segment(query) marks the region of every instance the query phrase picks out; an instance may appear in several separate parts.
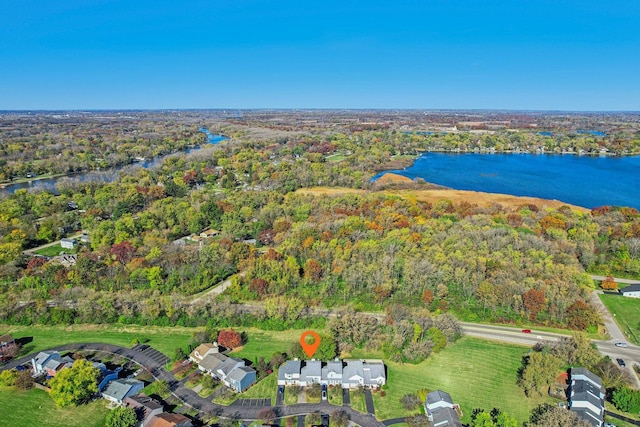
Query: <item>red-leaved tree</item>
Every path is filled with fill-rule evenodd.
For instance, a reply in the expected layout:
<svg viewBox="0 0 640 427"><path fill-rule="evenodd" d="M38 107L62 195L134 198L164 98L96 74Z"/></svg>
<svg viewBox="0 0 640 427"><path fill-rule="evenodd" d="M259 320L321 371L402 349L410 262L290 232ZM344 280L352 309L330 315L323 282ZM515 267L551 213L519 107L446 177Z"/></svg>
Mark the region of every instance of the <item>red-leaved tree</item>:
<svg viewBox="0 0 640 427"><path fill-rule="evenodd" d="M224 329L226 330L221 330L218 336L218 343L223 346L231 349L236 348L242 345L242 339L241 334L236 331L232 329Z"/></svg>

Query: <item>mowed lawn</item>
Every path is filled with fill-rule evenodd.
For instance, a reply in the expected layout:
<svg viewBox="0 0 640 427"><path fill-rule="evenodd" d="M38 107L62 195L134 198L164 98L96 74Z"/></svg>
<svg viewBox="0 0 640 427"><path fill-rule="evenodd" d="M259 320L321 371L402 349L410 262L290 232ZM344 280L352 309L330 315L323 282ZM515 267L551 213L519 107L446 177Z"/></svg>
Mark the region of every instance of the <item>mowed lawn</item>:
<svg viewBox="0 0 640 427"><path fill-rule="evenodd" d="M44 326L36 325L28 326L0 325L0 335L9 333L16 339L30 337L34 340L25 345L21 354L24 355L64 344L92 342L113 344L130 348L136 338L173 358L176 347L181 347L186 350L195 328L142 326L128 325L82 325L60 326Z"/></svg>
<svg viewBox="0 0 640 427"><path fill-rule="evenodd" d="M57 408L47 392L37 389L26 391L17 391L12 387L8 388L0 387L0 425L19 427L46 426L53 427L103 427L109 410L106 407L108 401L101 399L82 406L61 409Z"/></svg>
<svg viewBox="0 0 640 427"><path fill-rule="evenodd" d="M385 397L381 397L379 392L373 394L377 418L381 420L409 415L400 403L400 399L406 394L415 392L421 389L432 391L439 389L450 393L454 402L459 404L464 414L462 422L469 422L471 413L474 408L490 409L497 407L517 418L521 422L528 420L531 409L539 404L552 399L547 397L527 398L522 390L517 384L517 372L521 364L522 356L528 352L528 348L470 338L464 338L437 354L433 354L425 361L417 365L395 363L386 361L388 382ZM354 356L360 357L377 355L358 354L354 351Z"/></svg>
<svg viewBox="0 0 640 427"><path fill-rule="evenodd" d="M628 339L632 342L640 345L640 298L635 298L625 297L621 295L613 294L599 294L599 297L614 317L615 321Z"/></svg>
<svg viewBox="0 0 640 427"><path fill-rule="evenodd" d="M267 331L261 330L254 328L234 328L238 331L247 333L248 338L247 342L243 347L233 350L230 355L237 357L246 359L253 363L263 356L268 363L272 356L275 352L286 353L291 345L299 342L301 336L306 330Z"/></svg>

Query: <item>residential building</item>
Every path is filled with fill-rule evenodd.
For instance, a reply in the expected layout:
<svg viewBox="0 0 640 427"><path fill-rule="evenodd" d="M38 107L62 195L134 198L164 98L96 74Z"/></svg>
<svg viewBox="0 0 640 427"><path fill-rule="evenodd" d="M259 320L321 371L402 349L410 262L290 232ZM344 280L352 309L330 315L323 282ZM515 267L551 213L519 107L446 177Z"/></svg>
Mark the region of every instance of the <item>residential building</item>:
<svg viewBox="0 0 640 427"><path fill-rule="evenodd" d="M102 392L102 396L106 399L118 404L122 404L125 398L131 396L138 394L144 387L144 383L142 381L135 379L130 379L127 378L123 379L118 379L110 381Z"/></svg>
<svg viewBox="0 0 640 427"><path fill-rule="evenodd" d="M143 394L127 397L123 400L123 404L135 410L139 423L140 427L146 427L151 417L158 415L164 412L162 404L156 400Z"/></svg>
<svg viewBox="0 0 640 427"><path fill-rule="evenodd" d="M278 370L278 385L284 386L293 385L297 385L300 379L301 365L301 361L296 359L286 361Z"/></svg>
<svg viewBox="0 0 640 427"><path fill-rule="evenodd" d="M60 246L64 249L74 249L78 244L77 240L69 238L62 238L60 241Z"/></svg>
<svg viewBox="0 0 640 427"><path fill-rule="evenodd" d="M61 358L50 358L43 366L44 371L48 377L52 377L56 375L57 372L66 367L70 368L73 364L74 360L68 356L65 356Z"/></svg>
<svg viewBox="0 0 640 427"><path fill-rule="evenodd" d="M193 427L191 420L184 415L164 412L163 413L150 417L149 421L143 427Z"/></svg>
<svg viewBox="0 0 640 427"><path fill-rule="evenodd" d="M569 409L577 414L584 420L595 427L601 427L603 423L605 403L605 388L603 387L601 378L584 368L572 368L570 373L569 400Z"/></svg>
<svg viewBox="0 0 640 427"><path fill-rule="evenodd" d="M7 335L0 336L0 359L6 357L10 357L14 356L17 351L17 346L12 336L7 334Z"/></svg>
<svg viewBox="0 0 640 427"><path fill-rule="evenodd" d="M239 366L231 371L229 375L227 375L223 381L224 384L229 387L238 392L243 392L249 388L252 384L256 382L256 372L254 369L244 366Z"/></svg>
<svg viewBox="0 0 640 427"><path fill-rule="evenodd" d="M55 351L44 351L37 354L35 358L32 359L32 367L34 375L39 375L45 373L45 364L51 360L59 360L61 357L59 352Z"/></svg>
<svg viewBox="0 0 640 427"><path fill-rule="evenodd" d="M220 231L212 229L208 229L210 230L206 230L200 233L200 237L205 238L210 238L216 236L220 233Z"/></svg>
<svg viewBox="0 0 640 427"><path fill-rule="evenodd" d="M308 386L312 384L319 384L322 376L321 373L322 366L322 362L318 360L312 360L304 362L306 363L302 368L300 374L299 385L304 386Z"/></svg>
<svg viewBox="0 0 640 427"><path fill-rule="evenodd" d="M640 284L633 284L619 290L620 294L626 297L639 298L640 298Z"/></svg>
<svg viewBox="0 0 640 427"><path fill-rule="evenodd" d="M339 385L346 389L354 389L359 387L372 388L379 388L386 383L386 375L384 363L380 360L348 360L342 361L337 359L324 364L319 360L302 361L295 360L286 362L278 369L278 385L286 386L291 385L307 386L316 383L326 385Z"/></svg>
<svg viewBox="0 0 640 427"><path fill-rule="evenodd" d="M449 393L440 390L436 390L427 394L424 406L425 408L425 412L429 421L430 427L462 427L457 410L459 410L459 406L454 403Z"/></svg>
<svg viewBox="0 0 640 427"><path fill-rule="evenodd" d="M246 366L244 360L226 356L218 352L217 344L202 344L193 351L190 356L190 360L197 364L199 369L203 372L208 374L221 381L227 386L238 392L243 392L252 384L256 381L256 373L254 369Z"/></svg>
<svg viewBox="0 0 640 427"><path fill-rule="evenodd" d="M201 344L192 351L190 355L189 360L197 364L201 362L204 357L210 354L219 353L219 348L217 342L212 343L205 343Z"/></svg>
<svg viewBox="0 0 640 427"><path fill-rule="evenodd" d="M329 385L342 385L343 367L343 362L337 359L336 360L327 362L327 364L322 368L322 372L321 383Z"/></svg>

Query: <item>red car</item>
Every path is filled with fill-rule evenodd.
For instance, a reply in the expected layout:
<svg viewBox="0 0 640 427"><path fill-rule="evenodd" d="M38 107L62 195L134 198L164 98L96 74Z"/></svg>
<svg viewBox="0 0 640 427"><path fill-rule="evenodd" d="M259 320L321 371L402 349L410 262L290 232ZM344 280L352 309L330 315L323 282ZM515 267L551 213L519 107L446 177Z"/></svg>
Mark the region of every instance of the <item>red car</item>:
<svg viewBox="0 0 640 427"><path fill-rule="evenodd" d="M525 333L531 333L531 330L529 329L523 329L522 332Z"/></svg>

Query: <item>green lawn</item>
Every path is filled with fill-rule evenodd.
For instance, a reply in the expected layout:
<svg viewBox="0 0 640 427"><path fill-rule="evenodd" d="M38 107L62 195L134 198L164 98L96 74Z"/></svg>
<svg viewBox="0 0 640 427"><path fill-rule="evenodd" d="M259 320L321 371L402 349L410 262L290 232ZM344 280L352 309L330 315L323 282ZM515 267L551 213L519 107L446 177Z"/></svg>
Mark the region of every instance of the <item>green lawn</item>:
<svg viewBox="0 0 640 427"><path fill-rule="evenodd" d="M366 405L364 395L364 393L357 390L350 390L350 405L352 408L361 412L366 413ZM396 406L400 406L399 401ZM377 417L381 420L383 418ZM391 417L385 417L386 419ZM377 410L377 405L376 408Z"/></svg>
<svg viewBox="0 0 640 427"><path fill-rule="evenodd" d="M277 373L272 373L272 374L261 380L252 386L240 396L243 398L270 398L273 406L276 402L277 388Z"/></svg>
<svg viewBox="0 0 640 427"><path fill-rule="evenodd" d="M286 353L291 344L298 342L304 330L270 331L266 331L254 328L236 328L236 330L246 332L248 336L248 341L244 346L232 351L230 355L236 357L243 358L255 363L259 357L264 356L267 363L275 352Z"/></svg>
<svg viewBox="0 0 640 427"><path fill-rule="evenodd" d="M527 398L517 383L517 371L521 364L521 358L529 348L497 343L470 338L463 338L455 344L449 346L437 354L433 354L425 361L417 365L395 363L386 361L388 378L385 398L378 393L373 393L377 419L382 419L406 416L408 412L400 405L400 400L405 394L412 393L424 388L430 391L439 389L450 393L455 403L459 403L464 413L463 422L469 422L471 411L475 408L491 409L497 407L507 412L522 422L528 419L531 409L550 398ZM354 352L353 357L378 357L381 355Z"/></svg>
<svg viewBox="0 0 640 427"><path fill-rule="evenodd" d="M48 256L56 256L63 252L67 254L77 253L77 249L70 249L62 248L60 244L50 246L46 247L34 252L39 255Z"/></svg>
<svg viewBox="0 0 640 427"><path fill-rule="evenodd" d="M343 398L342 389L340 386L329 386L328 389L327 396L329 403L339 406L342 406L343 402Z"/></svg>
<svg viewBox="0 0 640 427"><path fill-rule="evenodd" d="M19 427L43 426L54 427L71 427L75 426L82 427L102 427L108 412L106 400L100 399L89 404L71 408L57 409L47 392L37 389L26 391L17 391L12 387L8 388L0 387L0 425Z"/></svg>
<svg viewBox="0 0 640 427"><path fill-rule="evenodd" d="M14 338L32 337L33 341L25 345L21 354L26 354L65 344L73 343L92 342L106 343L130 347L136 338L147 343L170 357L174 354L175 348L180 347L186 348L196 328L139 326L131 325L83 325L61 326L16 326L0 325L0 335L7 333L11 334Z"/></svg>
<svg viewBox="0 0 640 427"><path fill-rule="evenodd" d="M325 160L329 162L339 162L345 159L347 157L343 154L338 153L326 157Z"/></svg>
<svg viewBox="0 0 640 427"><path fill-rule="evenodd" d="M599 297L611 313L628 340L636 344L640 344L640 299L636 298L625 297L615 294L600 294Z"/></svg>

